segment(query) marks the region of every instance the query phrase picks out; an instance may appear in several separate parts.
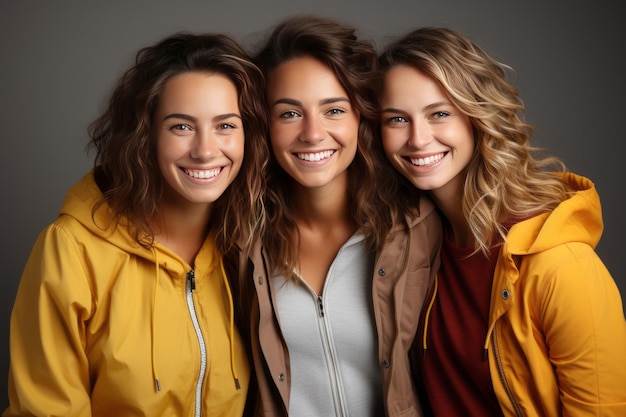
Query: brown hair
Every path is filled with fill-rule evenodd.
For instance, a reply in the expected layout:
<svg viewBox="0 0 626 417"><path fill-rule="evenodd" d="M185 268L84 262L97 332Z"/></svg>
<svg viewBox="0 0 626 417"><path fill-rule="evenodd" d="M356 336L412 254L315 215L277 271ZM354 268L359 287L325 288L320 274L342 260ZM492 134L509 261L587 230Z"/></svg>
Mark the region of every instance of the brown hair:
<svg viewBox="0 0 626 417"><path fill-rule="evenodd" d="M369 250L376 251L385 240L393 222L394 213L389 203L388 191L390 187L385 185L394 175L384 163L384 153L377 137L379 120L377 98L374 86L377 62L377 56L373 43L357 38L355 28L330 19L311 15L302 15L288 18L276 25L261 49L255 56L255 61L263 71L266 77L280 64L294 58L308 56L318 60L326 65L332 70L347 94L352 104L360 114L357 153L348 170L350 213L354 221L366 235ZM288 194L289 182L285 180L286 174L271 154L268 175L268 187L266 195L267 229L263 241L272 268L278 268L286 277L294 277L293 272L298 260L299 236Z"/></svg>
<svg viewBox="0 0 626 417"><path fill-rule="evenodd" d="M269 150L264 135L267 130L262 89L263 75L237 43L227 35L177 33L137 52L134 65L123 74L113 91L104 113L88 127L91 138L89 146L96 149L95 165L98 182L103 192L102 200L93 208L94 212L105 203L112 208L116 224L124 221L139 243L147 247L153 244L155 236L149 222L159 211L159 202L164 188L163 179L157 164L155 140L152 130L152 119L165 83L174 75L194 71L223 74L231 80L237 88L245 133L244 158L241 170L233 182L215 203L212 213L218 221L211 222L210 231L215 233L218 246L223 253L234 249L237 243L248 244L262 217L263 174Z"/></svg>

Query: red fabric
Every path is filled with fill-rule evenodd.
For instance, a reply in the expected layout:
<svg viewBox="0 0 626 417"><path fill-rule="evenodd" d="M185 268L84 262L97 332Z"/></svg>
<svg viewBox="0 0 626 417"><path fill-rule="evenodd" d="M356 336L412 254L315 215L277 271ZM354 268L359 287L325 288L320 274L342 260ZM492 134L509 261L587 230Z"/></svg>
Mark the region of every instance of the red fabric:
<svg viewBox="0 0 626 417"><path fill-rule="evenodd" d="M462 416L503 416L493 390L489 369L488 361L483 358L483 348L486 336L492 278L498 249L493 249L490 260L480 253L467 257L473 250L454 247L446 232L441 255L441 267L438 277L438 293L431 311L428 329L426 354L422 356L420 362L423 379L422 383L427 393L434 415L447 417Z"/></svg>

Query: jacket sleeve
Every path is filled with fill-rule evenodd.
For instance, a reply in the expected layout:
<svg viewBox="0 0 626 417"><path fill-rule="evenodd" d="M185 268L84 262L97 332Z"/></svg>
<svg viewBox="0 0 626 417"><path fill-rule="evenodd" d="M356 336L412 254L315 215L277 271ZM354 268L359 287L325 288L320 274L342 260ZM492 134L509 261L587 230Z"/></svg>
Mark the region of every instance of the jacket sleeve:
<svg viewBox="0 0 626 417"><path fill-rule="evenodd" d="M600 415L610 417L626 416L626 325L620 293L611 275L594 251L587 245L580 243L569 243L567 248L575 254L571 260L554 266L555 280L546 280L547 284L543 290L543 305L538 305L550 358L557 376L563 416L579 416Z"/></svg>
<svg viewBox="0 0 626 417"><path fill-rule="evenodd" d="M86 341L86 327L92 307L92 296L80 250L71 236L58 226L53 224L44 230L38 237L23 272L12 311L10 327L10 348L9 393L10 405L3 415L8 416L91 416L90 383L88 361L85 353Z"/></svg>

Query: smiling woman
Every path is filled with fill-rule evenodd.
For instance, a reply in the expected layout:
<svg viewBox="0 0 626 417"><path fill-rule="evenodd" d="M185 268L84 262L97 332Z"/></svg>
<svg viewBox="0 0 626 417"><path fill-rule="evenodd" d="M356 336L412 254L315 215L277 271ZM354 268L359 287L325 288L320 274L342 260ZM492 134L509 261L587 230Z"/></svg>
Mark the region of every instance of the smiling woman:
<svg viewBox="0 0 626 417"><path fill-rule="evenodd" d="M351 106L350 99L331 69L315 58L306 57L296 58L278 66L268 77L268 94L270 121L270 136L273 153L278 163L295 182L294 186L299 189L315 188L324 189L324 193L340 195L345 195L348 168L354 159L357 151L359 112ZM324 276L329 262L322 262ZM319 281L315 287L320 292ZM316 274L318 281L323 279Z"/></svg>
<svg viewBox="0 0 626 417"><path fill-rule="evenodd" d="M127 70L114 89L106 112L89 127L96 152L95 166L68 193L58 218L40 234L22 275L11 319L10 405L3 416L33 415L96 416L133 415L186 415L236 416L244 413L250 376L248 360L239 332L234 325L235 312L225 265L245 255L262 213L263 166L268 150L264 137L266 124L262 108L262 74L233 39L217 34L196 35L180 33L139 51L134 66Z"/></svg>
<svg viewBox="0 0 626 417"><path fill-rule="evenodd" d="M416 190L429 193L444 217L441 267L430 290L428 307L422 316L418 343L414 347L415 379L435 416L625 416L626 412L626 328L621 295L611 275L594 249L604 230L599 196L591 180L568 171L557 157L540 157L531 142L533 128L524 121L524 106L516 87L511 84L511 68L495 60L468 36L448 28L424 27L409 32L390 43L381 55L381 110L382 140L386 154L399 173L406 194Z"/></svg>
<svg viewBox="0 0 626 417"><path fill-rule="evenodd" d="M242 306L251 306L251 345L260 393L259 409L264 416L419 416L421 407L411 380L407 352L415 334L420 309L436 263L440 237L440 221L432 203L421 199L419 209L401 219L394 205L393 171L386 163L376 135L377 110L373 82L375 74L376 54L372 43L357 38L354 28L332 20L310 16L297 16L278 23L255 58L266 75L270 143L273 151L269 163L266 197L267 227L251 254L252 266L243 284L257 300L242 300Z"/></svg>
<svg viewBox="0 0 626 417"><path fill-rule="evenodd" d="M165 206L184 207L189 210L194 210L194 205L202 212L206 212L206 207L218 199L238 174L242 164L244 149L244 129L239 109L237 88L229 78L220 74L209 74L201 72L189 72L174 76L168 80L162 92L154 117L158 163L164 179L165 188L162 201Z"/></svg>

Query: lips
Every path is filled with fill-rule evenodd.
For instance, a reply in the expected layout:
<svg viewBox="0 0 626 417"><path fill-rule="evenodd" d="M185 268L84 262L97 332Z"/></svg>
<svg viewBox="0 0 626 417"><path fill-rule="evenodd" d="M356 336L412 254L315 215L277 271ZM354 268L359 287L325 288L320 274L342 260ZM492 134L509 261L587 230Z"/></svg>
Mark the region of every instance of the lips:
<svg viewBox="0 0 626 417"><path fill-rule="evenodd" d="M325 150L325 151L305 153L296 153L297 158L304 161L317 162L328 158L336 152L333 150Z"/></svg>
<svg viewBox="0 0 626 417"><path fill-rule="evenodd" d="M419 166L425 166L433 164L441 160L445 155L445 153L441 153L433 155L432 155L425 157L415 158L409 157L408 159L411 163L412 165Z"/></svg>
<svg viewBox="0 0 626 417"><path fill-rule="evenodd" d="M207 170L202 170L183 169L183 170L188 176L199 179L205 179L212 178L220 174L222 168L221 167L219 168L215 168Z"/></svg>

